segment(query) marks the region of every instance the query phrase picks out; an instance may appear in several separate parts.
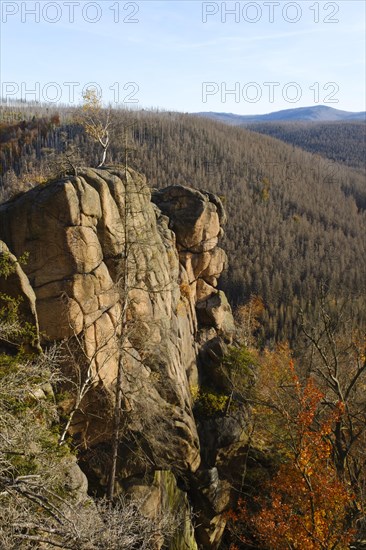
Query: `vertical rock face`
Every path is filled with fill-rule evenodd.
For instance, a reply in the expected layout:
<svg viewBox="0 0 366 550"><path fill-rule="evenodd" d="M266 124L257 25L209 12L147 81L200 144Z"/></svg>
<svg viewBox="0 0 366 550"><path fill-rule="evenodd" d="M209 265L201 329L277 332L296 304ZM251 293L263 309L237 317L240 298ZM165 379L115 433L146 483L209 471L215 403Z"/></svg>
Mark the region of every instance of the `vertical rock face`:
<svg viewBox="0 0 366 550"><path fill-rule="evenodd" d="M77 411L72 418L70 431L86 450L84 468L92 480L102 486L106 484L108 473L108 453L113 427L113 410L118 369L122 369L123 421L118 478L121 489L132 491L142 485L141 477L149 471L169 470L178 476L194 475L201 463L200 443L192 408L191 387L200 384L199 358L215 352L219 359L225 342L231 342L234 329L231 311L224 294L216 288L217 280L226 264L226 253L217 246L225 216L220 200L211 194L176 185L153 193L153 203L144 177L130 170L111 167L107 169L82 169L76 177L39 187L0 207L0 238L17 258L26 252L29 256L23 272L18 274L18 283L27 296L28 314L38 323L43 341L61 341L69 358L65 365L65 372L78 383L82 398L81 402L65 403L66 412L77 405ZM207 548L216 546L224 523L218 514L208 531ZM209 487L218 483L216 477Z"/></svg>

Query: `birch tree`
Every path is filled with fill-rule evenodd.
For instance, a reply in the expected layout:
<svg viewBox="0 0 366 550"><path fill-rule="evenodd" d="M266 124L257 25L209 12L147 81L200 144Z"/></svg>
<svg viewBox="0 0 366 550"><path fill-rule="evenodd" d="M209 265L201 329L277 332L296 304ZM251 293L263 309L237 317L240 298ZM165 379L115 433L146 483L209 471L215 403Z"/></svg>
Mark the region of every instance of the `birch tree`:
<svg viewBox="0 0 366 550"><path fill-rule="evenodd" d="M78 123L83 127L86 133L92 140L100 145L102 151L100 161L97 167L102 167L106 160L107 152L111 143L111 132L113 124L112 110L110 107L106 109L103 108L101 100L94 89L88 89L83 95L83 105L81 111L76 118Z"/></svg>

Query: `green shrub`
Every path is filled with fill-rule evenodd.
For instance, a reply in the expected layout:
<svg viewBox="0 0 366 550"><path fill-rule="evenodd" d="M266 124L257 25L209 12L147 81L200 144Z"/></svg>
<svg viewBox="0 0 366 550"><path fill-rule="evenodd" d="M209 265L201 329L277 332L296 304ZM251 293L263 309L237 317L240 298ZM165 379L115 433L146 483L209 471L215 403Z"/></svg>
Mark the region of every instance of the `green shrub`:
<svg viewBox="0 0 366 550"><path fill-rule="evenodd" d="M254 385L255 381L255 372L258 365L258 361L254 353L244 346L238 347L231 346L223 361L222 366L223 375L225 376L231 387L231 390L241 394L246 395Z"/></svg>
<svg viewBox="0 0 366 550"><path fill-rule="evenodd" d="M227 414L229 410L238 410L238 407L249 399L255 383L255 372L257 364L256 356L245 346L240 347L230 346L228 351L221 364L212 375L210 386L197 387L191 388L191 394L193 399L195 412L198 417L205 417L205 418Z"/></svg>
<svg viewBox="0 0 366 550"><path fill-rule="evenodd" d="M195 392L194 401L194 405L196 414L201 417L211 417L224 414L226 409L229 398L229 396L223 393L220 393L210 388L200 388Z"/></svg>

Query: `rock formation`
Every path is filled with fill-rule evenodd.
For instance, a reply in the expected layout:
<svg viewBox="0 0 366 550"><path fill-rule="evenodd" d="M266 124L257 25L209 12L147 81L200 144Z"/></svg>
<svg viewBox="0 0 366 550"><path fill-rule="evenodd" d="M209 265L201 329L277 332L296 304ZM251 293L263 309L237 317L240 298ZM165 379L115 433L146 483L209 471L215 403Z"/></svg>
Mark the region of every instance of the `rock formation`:
<svg viewBox="0 0 366 550"><path fill-rule="evenodd" d="M24 314L38 327L43 345L56 341L60 342L67 357L64 368L72 383L73 395L60 404L71 418L69 431L83 450L80 463L94 491L103 490L108 481L116 382L119 369L122 373L122 429L117 476L119 490L145 498L151 509L177 506L185 509L184 527L173 548L197 548L196 536L202 548L217 548L226 522L222 514L229 504L230 490L223 465L225 452L244 437L241 419L227 417L200 424L194 417L192 391L220 363L227 344L233 340L234 324L230 307L223 292L217 289L217 281L227 261L225 252L217 246L226 217L220 200L212 194L181 186L172 186L151 194L144 177L129 169L126 173L118 166L103 169L81 169L76 177L37 187L0 207L0 237L3 249L18 258L27 252L28 262L4 283L14 293L18 287L24 298ZM186 491L199 519L200 527L194 534Z"/></svg>

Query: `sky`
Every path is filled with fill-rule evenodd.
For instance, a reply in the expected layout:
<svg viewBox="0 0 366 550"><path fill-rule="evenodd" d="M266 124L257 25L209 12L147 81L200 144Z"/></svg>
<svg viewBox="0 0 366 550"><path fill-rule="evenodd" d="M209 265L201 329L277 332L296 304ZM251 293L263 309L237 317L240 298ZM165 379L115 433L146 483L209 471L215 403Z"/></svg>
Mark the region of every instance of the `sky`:
<svg viewBox="0 0 366 550"><path fill-rule="evenodd" d="M366 94L365 37L366 2L359 0L318 1L310 0L289 1L285 0L261 1L140 0L132 1L107 0L89 1L79 0L35 1L1 0L1 37L0 76L2 102L18 98L52 104L56 103L79 104L86 88L95 88L105 104L131 108L155 108L185 112L215 111L242 114L261 114L279 110L315 105L324 105L348 111L364 111Z"/></svg>

